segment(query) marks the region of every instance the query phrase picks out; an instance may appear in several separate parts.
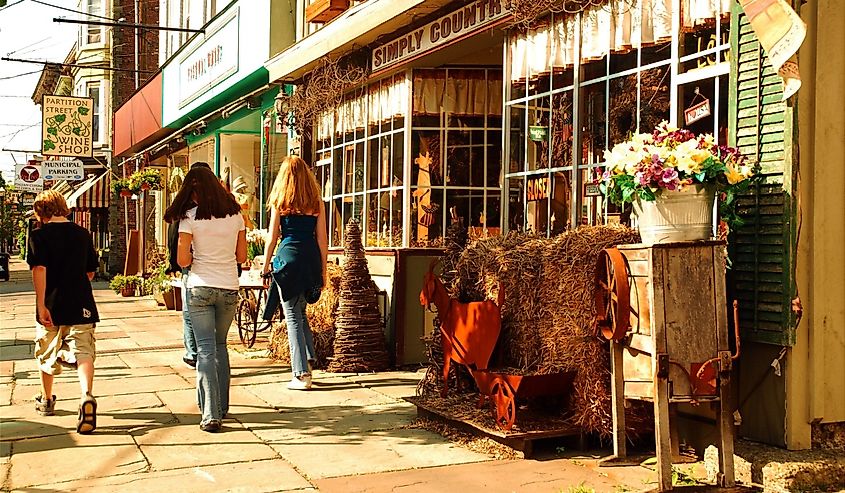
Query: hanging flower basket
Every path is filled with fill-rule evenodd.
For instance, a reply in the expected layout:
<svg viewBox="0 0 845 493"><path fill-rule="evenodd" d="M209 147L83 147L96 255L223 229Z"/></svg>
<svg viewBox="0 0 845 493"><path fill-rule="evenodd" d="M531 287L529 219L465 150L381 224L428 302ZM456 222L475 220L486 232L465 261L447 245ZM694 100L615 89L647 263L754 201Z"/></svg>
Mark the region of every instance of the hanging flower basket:
<svg viewBox="0 0 845 493"><path fill-rule="evenodd" d="M713 213L716 195L720 195L719 214L732 231L743 223L736 213L736 196L747 189L759 170L759 165L747 163L746 158L736 149L716 144L712 135L696 135L689 131L671 127L664 121L650 134L640 134L605 151L605 170L602 178L601 189L608 199L617 204L632 203L643 243L648 244L706 239L711 237L713 229Z"/></svg>
<svg viewBox="0 0 845 493"><path fill-rule="evenodd" d="M114 194L122 197L126 197L131 196L130 184L128 179L124 178L118 178L112 180L111 187Z"/></svg>
<svg viewBox="0 0 845 493"><path fill-rule="evenodd" d="M129 179L129 185L131 189L137 192L151 190L161 190L163 187L163 180L161 172L159 170L152 168L146 168L132 174Z"/></svg>
<svg viewBox="0 0 845 493"><path fill-rule="evenodd" d="M123 197L127 197L127 198L132 196L132 191L128 189L125 189L120 191L120 196Z"/></svg>

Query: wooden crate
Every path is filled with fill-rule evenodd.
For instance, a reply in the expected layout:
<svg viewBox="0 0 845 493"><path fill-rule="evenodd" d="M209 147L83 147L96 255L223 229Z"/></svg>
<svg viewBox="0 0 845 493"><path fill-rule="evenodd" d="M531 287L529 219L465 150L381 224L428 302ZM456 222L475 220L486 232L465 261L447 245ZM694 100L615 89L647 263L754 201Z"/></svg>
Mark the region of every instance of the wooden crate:
<svg viewBox="0 0 845 493"><path fill-rule="evenodd" d="M326 23L332 20L349 8L350 0L315 0L306 6L305 13L306 21L310 23Z"/></svg>

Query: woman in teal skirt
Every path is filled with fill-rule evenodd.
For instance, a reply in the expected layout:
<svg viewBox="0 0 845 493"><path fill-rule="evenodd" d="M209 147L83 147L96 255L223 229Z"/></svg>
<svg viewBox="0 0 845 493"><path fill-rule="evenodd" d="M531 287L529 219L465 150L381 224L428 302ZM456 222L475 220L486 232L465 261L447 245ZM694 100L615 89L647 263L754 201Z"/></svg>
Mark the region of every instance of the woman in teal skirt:
<svg viewBox="0 0 845 493"><path fill-rule="evenodd" d="M327 255L327 235L324 206L321 197L321 193L315 177L304 160L296 156L288 156L283 160L268 199L268 208L271 214L270 223L270 240L266 243L263 273L265 287L270 287L271 274L279 291L287 327L293 377L287 388L306 391L312 387L311 362L315 357L312 335L305 312L307 304L316 302L325 283ZM281 243L276 247L281 236Z"/></svg>

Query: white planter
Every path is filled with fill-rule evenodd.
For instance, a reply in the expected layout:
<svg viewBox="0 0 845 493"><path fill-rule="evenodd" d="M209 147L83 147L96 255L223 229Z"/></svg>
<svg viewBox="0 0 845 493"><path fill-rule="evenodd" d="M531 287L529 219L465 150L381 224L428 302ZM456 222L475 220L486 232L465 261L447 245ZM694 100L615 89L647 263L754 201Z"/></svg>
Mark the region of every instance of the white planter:
<svg viewBox="0 0 845 493"><path fill-rule="evenodd" d="M705 240L711 238L713 226L713 214L715 195L715 189L701 185L688 186L684 191L673 191L665 190L658 193L655 201L635 201L633 206L643 244L650 245L657 243L667 243L683 241Z"/></svg>

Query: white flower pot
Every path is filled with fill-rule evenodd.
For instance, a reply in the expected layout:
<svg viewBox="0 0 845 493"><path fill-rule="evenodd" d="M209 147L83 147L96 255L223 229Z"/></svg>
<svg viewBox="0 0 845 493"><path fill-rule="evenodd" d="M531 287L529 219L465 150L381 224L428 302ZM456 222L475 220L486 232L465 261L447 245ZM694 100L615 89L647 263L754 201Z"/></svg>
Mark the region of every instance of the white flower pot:
<svg viewBox="0 0 845 493"><path fill-rule="evenodd" d="M633 204L638 226L643 244L650 245L657 243L667 243L683 241L706 240L712 237L715 190L711 187L706 187L702 185L693 185L686 188L682 191L674 191L664 190L658 193L655 201L647 201L637 200Z"/></svg>

